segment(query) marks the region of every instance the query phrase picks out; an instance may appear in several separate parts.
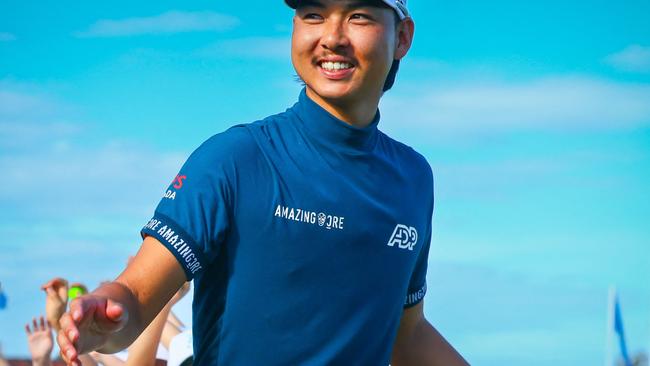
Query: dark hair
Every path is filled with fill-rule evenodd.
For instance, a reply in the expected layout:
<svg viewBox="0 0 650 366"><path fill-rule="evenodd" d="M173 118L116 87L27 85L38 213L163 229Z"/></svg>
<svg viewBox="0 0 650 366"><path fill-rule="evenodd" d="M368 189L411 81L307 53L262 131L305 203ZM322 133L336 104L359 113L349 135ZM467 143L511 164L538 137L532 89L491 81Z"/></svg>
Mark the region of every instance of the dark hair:
<svg viewBox="0 0 650 366"><path fill-rule="evenodd" d="M395 81L397 73L399 69L400 64L400 60L394 60L386 80L383 87L382 91L385 92L391 89Z"/></svg>

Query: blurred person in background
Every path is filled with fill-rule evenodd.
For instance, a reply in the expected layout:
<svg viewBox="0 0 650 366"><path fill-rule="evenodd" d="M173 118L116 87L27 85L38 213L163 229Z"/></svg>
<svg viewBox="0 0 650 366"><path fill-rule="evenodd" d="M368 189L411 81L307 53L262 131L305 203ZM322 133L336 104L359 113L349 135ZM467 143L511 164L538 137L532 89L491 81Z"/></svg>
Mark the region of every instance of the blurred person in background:
<svg viewBox="0 0 650 366"><path fill-rule="evenodd" d="M0 310L2 310L6 308L7 304L7 298L3 291L1 282L0 285Z"/></svg>
<svg viewBox="0 0 650 366"><path fill-rule="evenodd" d="M4 357L2 349L2 345L0 343L0 366L10 366L8 362Z"/></svg>

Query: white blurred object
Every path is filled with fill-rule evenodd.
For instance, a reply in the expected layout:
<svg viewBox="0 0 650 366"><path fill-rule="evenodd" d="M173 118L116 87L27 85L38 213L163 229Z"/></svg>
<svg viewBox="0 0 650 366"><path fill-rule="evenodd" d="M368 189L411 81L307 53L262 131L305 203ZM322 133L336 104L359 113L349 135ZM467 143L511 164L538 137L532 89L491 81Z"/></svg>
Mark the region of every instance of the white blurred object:
<svg viewBox="0 0 650 366"><path fill-rule="evenodd" d="M167 363L168 366L179 366L187 359L193 355L193 343L192 332L190 329L179 334L172 339L170 343L169 355Z"/></svg>

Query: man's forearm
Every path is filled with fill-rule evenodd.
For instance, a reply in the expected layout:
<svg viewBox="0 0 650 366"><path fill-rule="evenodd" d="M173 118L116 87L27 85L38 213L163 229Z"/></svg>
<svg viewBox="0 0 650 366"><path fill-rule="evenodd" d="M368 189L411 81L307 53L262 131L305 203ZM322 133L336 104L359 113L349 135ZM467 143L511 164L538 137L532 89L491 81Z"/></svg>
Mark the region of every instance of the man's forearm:
<svg viewBox="0 0 650 366"><path fill-rule="evenodd" d="M392 366L416 366L420 365L435 366L468 366L469 364L463 358L444 338L425 318L422 318L409 337L398 341L404 343L395 348L402 350L398 353L393 353Z"/></svg>

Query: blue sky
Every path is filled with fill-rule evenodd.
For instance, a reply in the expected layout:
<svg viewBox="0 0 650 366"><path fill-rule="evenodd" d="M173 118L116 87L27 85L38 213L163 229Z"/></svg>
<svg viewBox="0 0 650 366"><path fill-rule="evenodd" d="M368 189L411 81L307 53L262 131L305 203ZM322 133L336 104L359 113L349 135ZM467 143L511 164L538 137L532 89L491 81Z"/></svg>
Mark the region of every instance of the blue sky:
<svg viewBox="0 0 650 366"><path fill-rule="evenodd" d="M475 365L570 365L604 363L608 286L618 286L631 353L650 348L650 51L649 1L571 2L553 0L541 2L499 1L410 1L416 24L416 40L400 71L396 85L382 100L380 129L422 152L432 165L436 181L436 204L425 308L428 319ZM0 192L0 279L9 298L9 308L0 312L0 342L6 355L28 355L22 324L43 311L43 295L37 288L49 278L60 275L95 286L100 280L115 277L140 243L138 233L187 155L206 138L236 123L249 122L290 107L300 91L289 58L292 12L280 2L258 1L247 2L180 1L89 3L62 1L35 6L28 2L0 2L0 165L4 183ZM189 322L189 298L179 305L176 311Z"/></svg>

